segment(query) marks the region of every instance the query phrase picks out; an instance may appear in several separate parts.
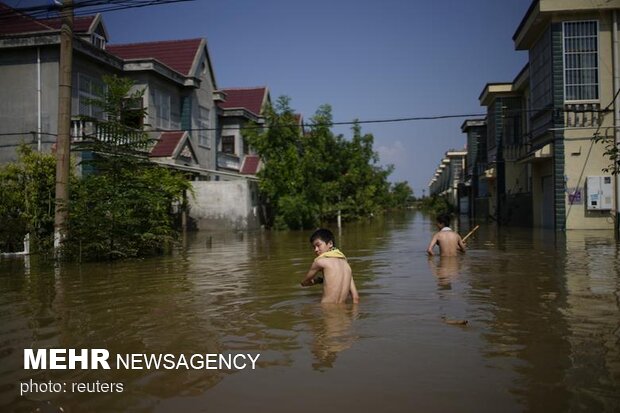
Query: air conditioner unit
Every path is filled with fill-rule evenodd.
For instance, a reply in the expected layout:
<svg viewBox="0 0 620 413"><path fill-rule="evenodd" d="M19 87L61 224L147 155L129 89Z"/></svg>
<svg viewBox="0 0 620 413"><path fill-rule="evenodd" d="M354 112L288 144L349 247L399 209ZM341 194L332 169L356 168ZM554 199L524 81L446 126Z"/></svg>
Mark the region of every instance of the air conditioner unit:
<svg viewBox="0 0 620 413"><path fill-rule="evenodd" d="M589 176L586 183L587 197L587 210L612 210L612 205L613 193L612 180L612 176Z"/></svg>

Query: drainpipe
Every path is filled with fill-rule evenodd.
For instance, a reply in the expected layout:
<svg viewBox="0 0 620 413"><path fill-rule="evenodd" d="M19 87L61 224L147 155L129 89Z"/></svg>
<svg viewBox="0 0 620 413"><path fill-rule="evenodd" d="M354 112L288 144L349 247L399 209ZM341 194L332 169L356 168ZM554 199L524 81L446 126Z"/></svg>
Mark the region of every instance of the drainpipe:
<svg viewBox="0 0 620 413"><path fill-rule="evenodd" d="M612 43L613 65L613 92L616 97L614 100L614 128L616 148L620 150L620 130L618 129L620 120L620 103L617 96L617 92L620 87L620 72L618 42L618 20L617 11L613 10L613 39ZM616 211L615 220L615 230L616 238L620 240L620 176L616 175L616 191L615 207Z"/></svg>
<svg viewBox="0 0 620 413"><path fill-rule="evenodd" d="M41 87L41 66L40 51L40 47L37 47L37 149L40 154L42 147L41 133L42 131L42 111L41 94L42 96Z"/></svg>

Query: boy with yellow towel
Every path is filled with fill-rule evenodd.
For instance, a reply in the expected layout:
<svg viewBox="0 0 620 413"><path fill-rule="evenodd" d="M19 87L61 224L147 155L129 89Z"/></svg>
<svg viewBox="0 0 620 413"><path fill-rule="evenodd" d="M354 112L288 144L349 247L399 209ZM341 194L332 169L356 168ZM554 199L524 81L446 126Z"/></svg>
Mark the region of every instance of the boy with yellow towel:
<svg viewBox="0 0 620 413"><path fill-rule="evenodd" d="M352 275L352 271L344 254L335 247L335 242L333 233L326 229L319 229L314 232L310 238L310 242L317 256L313 262L307 274L300 284L303 286L310 286L321 282L321 279L315 276L320 272L323 272L323 295L321 304L344 303L350 294L354 303L359 303L359 296Z"/></svg>

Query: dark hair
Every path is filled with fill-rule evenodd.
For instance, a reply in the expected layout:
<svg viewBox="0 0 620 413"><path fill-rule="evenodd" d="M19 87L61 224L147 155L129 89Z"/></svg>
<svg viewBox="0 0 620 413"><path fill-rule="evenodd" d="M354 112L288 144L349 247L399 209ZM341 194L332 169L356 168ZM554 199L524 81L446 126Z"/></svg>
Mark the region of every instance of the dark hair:
<svg viewBox="0 0 620 413"><path fill-rule="evenodd" d="M449 227L450 221L450 214L446 213L441 213L443 214L439 214L436 218L436 221L444 227Z"/></svg>
<svg viewBox="0 0 620 413"><path fill-rule="evenodd" d="M333 234L330 230L321 228L317 230L311 235L310 240L311 245L316 239L320 239L321 240L327 244L331 241L334 247L335 247L335 239Z"/></svg>

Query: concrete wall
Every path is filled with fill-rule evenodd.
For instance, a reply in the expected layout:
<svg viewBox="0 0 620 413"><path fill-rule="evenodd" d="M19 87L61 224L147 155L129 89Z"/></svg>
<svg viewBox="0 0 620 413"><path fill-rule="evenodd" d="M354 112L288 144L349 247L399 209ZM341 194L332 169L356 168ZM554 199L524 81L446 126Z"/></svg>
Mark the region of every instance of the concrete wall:
<svg viewBox="0 0 620 413"><path fill-rule="evenodd" d="M6 99L0 99L0 133L27 132L25 134L0 137L0 164L16 161L16 146L21 142L30 143L37 148L37 137L29 132L38 130L38 104L39 94L37 90L37 47L29 48L3 49L0 55L0 93ZM42 152L47 153L51 152L52 146L56 141L58 118L58 46L41 46L39 50L41 81L40 99L41 103L41 134ZM100 81L103 75L115 73L114 69L104 65L98 64L78 53L74 53L72 83L72 115L77 117L78 75L83 74Z"/></svg>
<svg viewBox="0 0 620 413"><path fill-rule="evenodd" d="M564 169L566 192L565 203L566 217L566 229L613 229L613 221L609 210L603 211L588 211L585 205L587 190L585 183L587 176L611 175L602 171L612 163L608 157L603 155L604 147L603 143L593 143L592 138L595 128L591 126L583 130L571 129L564 131ZM581 19L590 19L599 21L599 90L600 96L598 102L602 110L614 99L613 78L612 29L611 13L602 13L594 12L588 13L558 15L558 20L569 21ZM604 113L602 125L599 130L600 135L613 138L613 113ZM620 7L620 2L615 1L616 5ZM574 197L578 190L580 196ZM588 7L595 7L592 3Z"/></svg>
<svg viewBox="0 0 620 413"><path fill-rule="evenodd" d="M16 147L21 143L32 143L36 149L36 137L28 132L37 130L38 125L37 60L37 48L3 50L0 54L0 93L4 98L0 100L0 133L22 133L22 134L0 137L0 164L16 160ZM58 78L57 50L41 47L40 51L41 73L41 126L43 150L48 153L52 144L56 139L55 134L57 130Z"/></svg>
<svg viewBox="0 0 620 413"><path fill-rule="evenodd" d="M190 218L195 221L198 229L203 230L230 229L237 230L249 230L258 228L260 224L260 213L258 205L256 183L245 180L235 180L233 181L200 181L192 182L195 194L194 198L190 198Z"/></svg>
<svg viewBox="0 0 620 413"><path fill-rule="evenodd" d="M569 135L575 135L574 131L566 131L565 148L566 200L566 229L613 229L613 221L609 210L587 210L586 205L587 195L586 181L588 176L612 175L601 170L608 166L611 162L608 157L603 155L604 148L602 143L594 143L591 137L573 137Z"/></svg>

